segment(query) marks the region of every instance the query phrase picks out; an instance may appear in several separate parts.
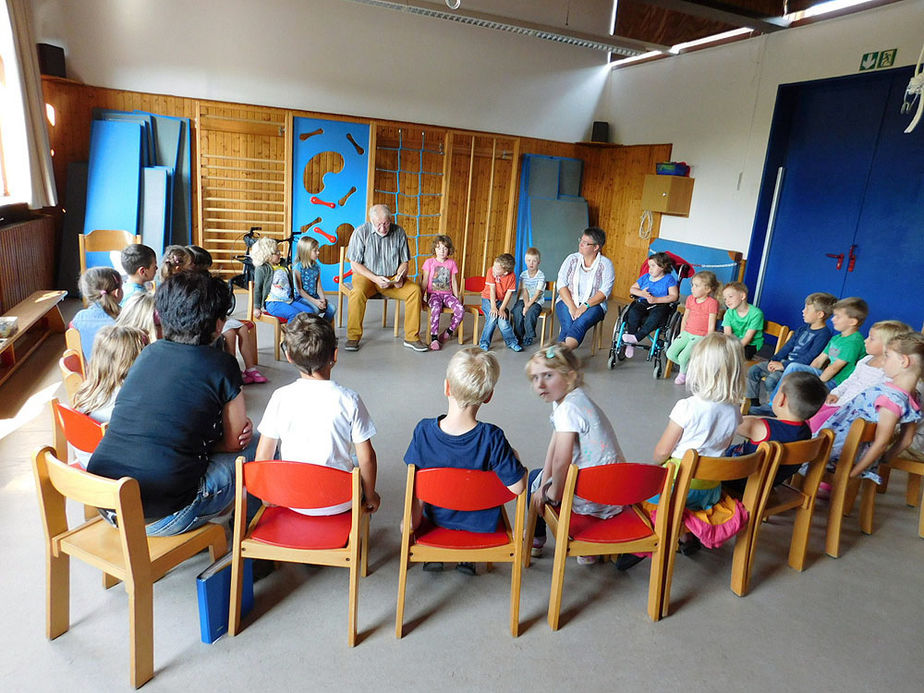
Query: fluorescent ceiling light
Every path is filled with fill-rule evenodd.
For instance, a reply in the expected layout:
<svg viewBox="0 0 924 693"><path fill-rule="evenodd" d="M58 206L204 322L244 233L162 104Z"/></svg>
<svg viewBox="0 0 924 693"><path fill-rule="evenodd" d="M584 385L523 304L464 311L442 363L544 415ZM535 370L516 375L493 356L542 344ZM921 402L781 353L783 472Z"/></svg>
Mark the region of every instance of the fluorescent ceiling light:
<svg viewBox="0 0 924 693"><path fill-rule="evenodd" d="M618 60L610 63L610 67L613 68L630 64L664 54L664 51L656 50L645 53Z"/></svg>
<svg viewBox="0 0 924 693"><path fill-rule="evenodd" d="M751 33L753 29L749 27L741 27L736 29L690 41L676 44L671 47L669 52L672 54L678 54L682 51L691 48L721 41L747 33Z"/></svg>
<svg viewBox="0 0 924 693"><path fill-rule="evenodd" d="M831 0L831 1L818 4L803 10L784 15L783 19L793 22L803 19L820 16L852 7L869 3L875 0Z"/></svg>

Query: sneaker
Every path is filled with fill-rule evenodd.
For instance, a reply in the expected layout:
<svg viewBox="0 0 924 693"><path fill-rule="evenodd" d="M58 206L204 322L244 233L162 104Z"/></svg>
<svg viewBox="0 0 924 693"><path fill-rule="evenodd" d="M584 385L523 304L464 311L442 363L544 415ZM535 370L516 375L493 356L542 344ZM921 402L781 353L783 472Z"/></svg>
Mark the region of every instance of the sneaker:
<svg viewBox="0 0 924 693"><path fill-rule="evenodd" d="M455 570L466 575L473 576L477 575L476 571L475 564L471 562L461 562L456 565Z"/></svg>
<svg viewBox="0 0 924 693"><path fill-rule="evenodd" d="M533 345L535 339L531 339L527 338L525 339L524 339L522 344L524 347L528 347Z"/></svg>
<svg viewBox="0 0 924 693"><path fill-rule="evenodd" d="M263 375L260 372L257 368L246 369L242 374L242 377L245 384L260 384L267 383L268 379Z"/></svg>
<svg viewBox="0 0 924 693"><path fill-rule="evenodd" d="M354 340L348 339L344 345L344 351L359 351L359 344L360 344L359 340Z"/></svg>
<svg viewBox="0 0 924 693"><path fill-rule="evenodd" d="M691 536L690 538L684 541L680 541L678 544L678 552L685 556L690 556L699 551L702 547L700 540L694 536Z"/></svg>
<svg viewBox="0 0 924 693"><path fill-rule="evenodd" d="M438 339L441 344L446 342L452 339L452 335L449 330L445 331L439 335Z"/></svg>
<svg viewBox="0 0 924 693"><path fill-rule="evenodd" d="M486 352L490 350L490 345L483 343L479 343L479 347L481 350Z"/></svg>
<svg viewBox="0 0 924 693"><path fill-rule="evenodd" d="M432 340L429 346L430 351L431 350L436 351L441 349L441 344L439 340L437 339L433 339L435 340Z"/></svg>
<svg viewBox="0 0 924 693"><path fill-rule="evenodd" d="M578 556L577 561L578 565L586 566L596 564L600 558L597 556Z"/></svg>
<svg viewBox="0 0 924 693"><path fill-rule="evenodd" d="M539 558L543 556L544 552L544 546L546 542L546 537L537 537L539 536L533 538L531 550L531 556L535 558Z"/></svg>
<svg viewBox="0 0 924 693"><path fill-rule="evenodd" d="M616 569L619 571L626 571L644 560L644 557L629 553L630 554L623 554L619 555L615 563Z"/></svg>
<svg viewBox="0 0 924 693"><path fill-rule="evenodd" d="M422 568L423 571L428 572L442 572L444 567L443 562L424 562Z"/></svg>
<svg viewBox="0 0 924 693"><path fill-rule="evenodd" d="M513 343L507 345L509 349L510 349L515 352L522 352L524 348L517 343Z"/></svg>
<svg viewBox="0 0 924 693"><path fill-rule="evenodd" d="M419 352L427 352L431 348L424 344L419 340L410 341L406 340L402 343L405 347L413 350Z"/></svg>
<svg viewBox="0 0 924 693"><path fill-rule="evenodd" d="M686 375L683 373L679 373L673 382L677 385L684 385L686 382Z"/></svg>
<svg viewBox="0 0 924 693"><path fill-rule="evenodd" d="M823 481L819 483L818 490L816 494L816 498L825 500L830 498L832 488L830 484Z"/></svg>

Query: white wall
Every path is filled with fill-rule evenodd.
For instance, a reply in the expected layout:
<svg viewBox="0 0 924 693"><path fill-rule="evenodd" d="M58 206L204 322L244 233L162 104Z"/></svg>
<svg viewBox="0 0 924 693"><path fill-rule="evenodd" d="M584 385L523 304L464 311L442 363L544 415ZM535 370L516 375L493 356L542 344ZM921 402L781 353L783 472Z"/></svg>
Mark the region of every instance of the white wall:
<svg viewBox="0 0 924 693"><path fill-rule="evenodd" d="M69 76L96 86L426 123L568 141L587 140L592 118L608 75L606 53L336 0L33 0L37 40L65 47Z"/></svg>
<svg viewBox="0 0 924 693"><path fill-rule="evenodd" d="M924 40L924 0L907 1L820 23L650 63L613 70L595 120L610 120L616 142L627 144L673 142L673 160L689 162L696 181L689 218L662 216L661 233L662 238L747 252L778 85L857 73L862 55L869 51L898 48L896 67L915 63Z"/></svg>

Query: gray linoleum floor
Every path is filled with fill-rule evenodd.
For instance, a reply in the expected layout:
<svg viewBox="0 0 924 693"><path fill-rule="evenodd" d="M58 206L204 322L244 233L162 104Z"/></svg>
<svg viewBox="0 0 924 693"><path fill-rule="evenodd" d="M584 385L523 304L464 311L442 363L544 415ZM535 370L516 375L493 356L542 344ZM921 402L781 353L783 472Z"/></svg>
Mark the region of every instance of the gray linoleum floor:
<svg viewBox="0 0 924 693"><path fill-rule="evenodd" d="M207 646L199 641L194 577L209 564L203 553L159 581L155 591L155 677L144 690L201 691L316 688L322 690L474 689L525 690L573 685L581 689L728 690L921 691L924 541L917 537L917 511L904 506L904 474L896 472L887 495L878 497L875 535L861 536L854 516L845 521L843 557L836 560L823 556L824 503L816 514L806 572L799 574L786 566L790 521L779 520L763 526L751 594L741 599L729 590L731 546L677 559L670 617L653 624L646 618L647 563L620 574L611 565L567 566L561 630L552 633L545 623L552 559L538 559L524 575L519 639L508 632L509 565L470 578L451 570L441 574L409 572L405 638L394 639L398 535L405 474L402 458L416 421L446 411L441 382L452 344L441 353L414 354L376 324L377 302L372 302L362 351L342 355L333 377L361 393L376 422L381 510L373 518L369 577L360 582L358 646L346 645L347 573L341 569L288 565L256 584L256 605L241 634ZM60 337L48 341L0 391L0 526L4 527L0 635L0 676L4 691L96 691L128 688L127 610L124 589L103 590L98 572L72 561L71 630L51 643L44 636L44 580L42 539L29 456L34 447L51 442L47 400L59 390L56 359L64 345ZM674 401L684 393L669 381L653 382L649 366L638 358L608 372L605 354L596 354L585 369L589 392L609 415L629 459L647 460ZM529 468L541 465L549 436L549 407L532 395L522 371L527 356L501 349L502 378L494 400L482 409L480 418L500 425ZM272 389L296 377L293 368L272 361L270 330L260 325L261 365L271 383L246 387L248 410L257 423Z"/></svg>

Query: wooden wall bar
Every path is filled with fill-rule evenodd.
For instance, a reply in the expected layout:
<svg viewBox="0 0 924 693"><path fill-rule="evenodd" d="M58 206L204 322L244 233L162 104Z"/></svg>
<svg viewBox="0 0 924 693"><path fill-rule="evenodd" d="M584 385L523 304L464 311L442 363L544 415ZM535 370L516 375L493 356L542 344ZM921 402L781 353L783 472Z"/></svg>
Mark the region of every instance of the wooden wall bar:
<svg viewBox="0 0 924 693"><path fill-rule="evenodd" d="M671 145L618 146L560 142L389 121L367 121L314 112L225 103L99 88L47 76L43 78L46 101L54 107L57 121L49 128L59 199L64 199L67 164L87 160L93 107L143 111L190 118L193 124L193 237L215 255L216 269L229 276L240 270L232 256L244 251L240 236L252 225L263 226L263 233L283 239L291 228L291 176L304 176L306 185L314 184L311 172L292 172L291 119L299 116L368 122L372 125L374 159L370 174L373 190L369 202L394 205L396 185L400 181L397 222L420 241L412 242L411 251L427 257L433 234L448 233L456 245L456 260L465 276L482 275L497 254L513 251L521 155L526 153L579 158L584 161L582 194L589 202L590 222L608 232L605 253L617 267L614 297L626 298L647 250L648 240L638 237L641 190L645 174L654 172L654 162L669 160ZM657 237L661 215L655 214L651 238ZM401 174L386 173L398 169L398 144L401 149ZM545 267L546 274L554 274L558 268Z"/></svg>

